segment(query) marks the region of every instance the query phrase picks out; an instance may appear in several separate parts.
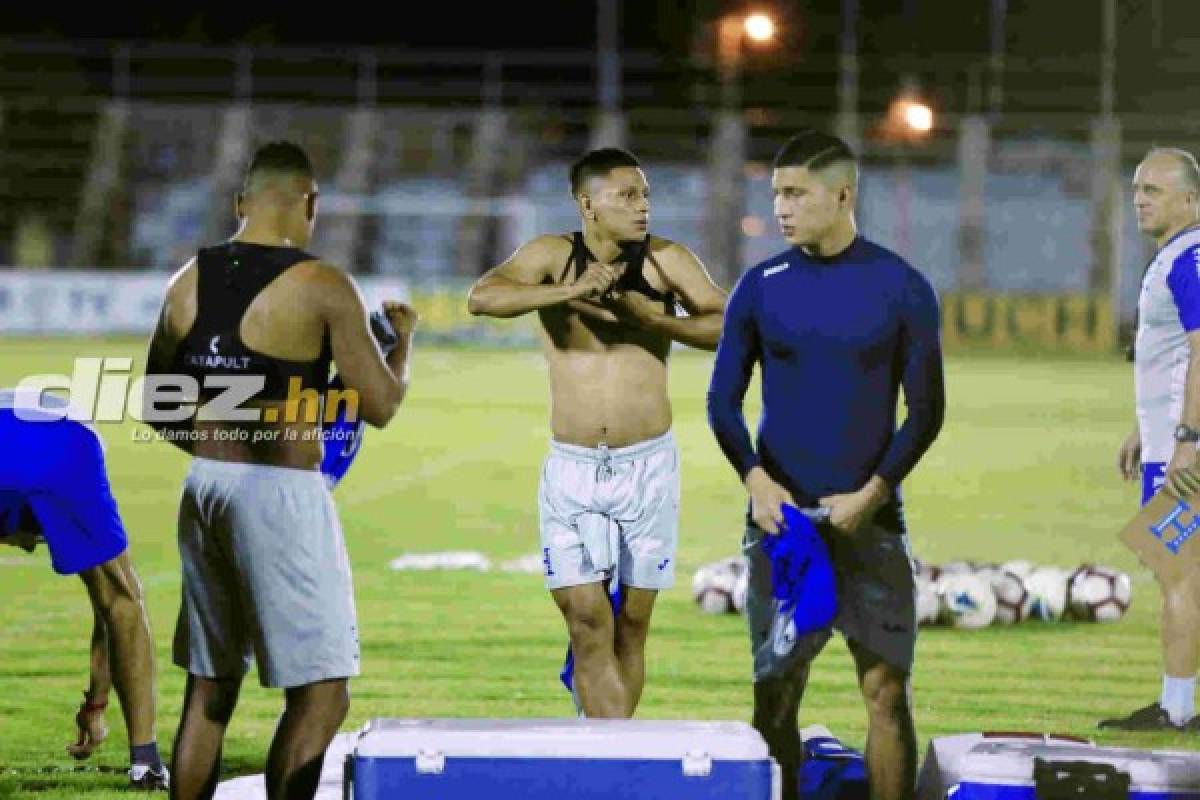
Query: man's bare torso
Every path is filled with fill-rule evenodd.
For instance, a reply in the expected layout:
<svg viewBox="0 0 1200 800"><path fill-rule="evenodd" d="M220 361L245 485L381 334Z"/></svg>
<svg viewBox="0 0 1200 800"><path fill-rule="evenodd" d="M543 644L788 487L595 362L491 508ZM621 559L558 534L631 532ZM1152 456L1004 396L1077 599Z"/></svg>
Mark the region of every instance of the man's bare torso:
<svg viewBox="0 0 1200 800"><path fill-rule="evenodd" d="M564 305L541 309L542 342L550 377L552 434L556 441L593 448L603 442L612 447L626 446L661 435L670 428L672 420L667 390L667 364L671 343L667 337L647 332L629 323L598 320ZM656 263L649 247L642 271L650 286L665 293L669 288L660 266ZM575 282L574 268L567 269L572 247L570 237L563 237L561 266L554 281L570 284Z"/></svg>

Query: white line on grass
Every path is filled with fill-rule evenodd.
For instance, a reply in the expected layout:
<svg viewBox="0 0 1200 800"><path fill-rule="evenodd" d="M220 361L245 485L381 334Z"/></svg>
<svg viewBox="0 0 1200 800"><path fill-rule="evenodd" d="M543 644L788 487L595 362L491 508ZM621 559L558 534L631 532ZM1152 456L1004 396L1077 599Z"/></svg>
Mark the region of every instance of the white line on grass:
<svg viewBox="0 0 1200 800"><path fill-rule="evenodd" d="M479 459L486 447L468 451L458 450L436 459L424 461L418 469L413 472L385 474L381 479L365 484L358 482L354 488L347 487L345 494L338 493L338 499L344 503L356 503L367 502L381 498L406 487L413 483L427 480Z"/></svg>

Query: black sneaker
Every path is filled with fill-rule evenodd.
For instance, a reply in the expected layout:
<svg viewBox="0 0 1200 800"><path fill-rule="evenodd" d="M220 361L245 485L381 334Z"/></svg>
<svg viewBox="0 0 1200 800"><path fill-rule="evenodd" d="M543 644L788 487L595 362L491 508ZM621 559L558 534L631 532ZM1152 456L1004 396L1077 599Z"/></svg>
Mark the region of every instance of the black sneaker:
<svg viewBox="0 0 1200 800"><path fill-rule="evenodd" d="M1128 731L1181 731L1186 728L1172 722L1167 712L1157 702L1133 712L1127 717L1102 720L1097 726L1102 729L1114 729Z"/></svg>
<svg viewBox="0 0 1200 800"><path fill-rule="evenodd" d="M146 790L169 790L169 774L165 765L154 768L147 765L137 764L130 767L128 774L131 788Z"/></svg>
<svg viewBox="0 0 1200 800"><path fill-rule="evenodd" d="M1200 714L1192 716L1182 727L1181 730L1187 733L1200 733Z"/></svg>

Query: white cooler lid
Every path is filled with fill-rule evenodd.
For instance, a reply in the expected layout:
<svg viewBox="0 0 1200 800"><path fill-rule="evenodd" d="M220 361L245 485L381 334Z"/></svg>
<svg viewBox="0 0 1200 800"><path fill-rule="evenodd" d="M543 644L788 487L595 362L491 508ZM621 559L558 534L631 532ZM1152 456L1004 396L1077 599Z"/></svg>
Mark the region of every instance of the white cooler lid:
<svg viewBox="0 0 1200 800"><path fill-rule="evenodd" d="M1132 786L1141 790L1160 791L1200 791L1200 752L1172 751L1149 751L1130 748L1082 748L1078 746L1022 741L984 741L974 747L964 758L961 769L964 782L991 784L1019 784L1032 785L1032 762L1035 757L1053 761L1087 761L1107 763L1130 775Z"/></svg>
<svg viewBox="0 0 1200 800"><path fill-rule="evenodd" d="M755 728L744 722L719 722L587 719L378 719L366 724L353 752L360 757L413 757L423 751L434 751L448 758L461 757L599 758L676 759L699 752L713 760L764 760L769 757L767 745Z"/></svg>

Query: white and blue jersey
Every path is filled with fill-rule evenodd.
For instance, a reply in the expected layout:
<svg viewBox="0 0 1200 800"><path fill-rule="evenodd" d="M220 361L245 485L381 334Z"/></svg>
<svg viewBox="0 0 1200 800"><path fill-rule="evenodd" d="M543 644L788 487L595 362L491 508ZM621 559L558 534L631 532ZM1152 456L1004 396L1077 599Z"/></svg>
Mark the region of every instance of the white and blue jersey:
<svg viewBox="0 0 1200 800"><path fill-rule="evenodd" d="M22 531L40 534L47 544L56 573L75 574L107 562L124 552L128 542L106 474L102 442L92 426L65 418L67 402L45 394L38 403L45 413L26 403L17 411L17 394L12 390L0 390L0 538Z"/></svg>
<svg viewBox="0 0 1200 800"><path fill-rule="evenodd" d="M1141 457L1143 465L1143 503L1156 491L1154 475L1162 473L1164 465L1171 460L1175 445L1173 434L1182 417L1190 350L1187 334L1200 328L1200 228L1189 228L1179 233L1166 243L1153 258L1143 278L1138 306L1138 325L1135 344L1135 406L1141 442Z"/></svg>

